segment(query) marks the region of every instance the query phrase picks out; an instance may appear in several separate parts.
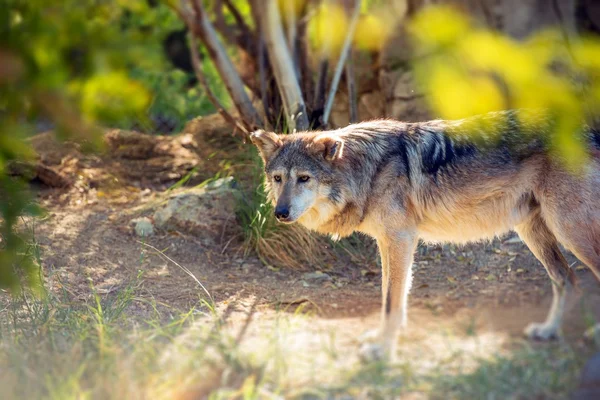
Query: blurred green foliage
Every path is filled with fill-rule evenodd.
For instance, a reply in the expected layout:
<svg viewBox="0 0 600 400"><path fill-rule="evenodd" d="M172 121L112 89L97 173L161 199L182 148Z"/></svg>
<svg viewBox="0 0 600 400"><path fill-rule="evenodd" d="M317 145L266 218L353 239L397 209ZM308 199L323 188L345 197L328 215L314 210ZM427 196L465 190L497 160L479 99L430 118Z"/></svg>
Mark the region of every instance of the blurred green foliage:
<svg viewBox="0 0 600 400"><path fill-rule="evenodd" d="M179 131L188 120L199 115L205 115L215 112L214 108L200 87L192 81L192 75L174 67L165 56L164 43L170 33L183 31L185 25L165 2L159 2L154 8L146 6L129 15L127 19L127 31L140 32L143 36L145 54L130 65L129 72L131 77L143 83L153 96L150 106L145 114L159 118L167 119L175 123L174 129ZM212 86L213 91L223 104L229 105L229 99L226 91L213 64L207 61L203 63L204 72ZM141 117L137 122L145 131L152 131L153 127L150 122ZM184 54L188 53L187 49L179 49Z"/></svg>
<svg viewBox="0 0 600 400"><path fill-rule="evenodd" d="M402 17L406 6L404 0L369 0L361 2L361 14L358 20L353 40L354 47L360 50L369 51L378 51L382 48ZM308 24L308 36L312 47L318 51L321 57L331 57L336 58L341 50L350 24L350 18L349 11L340 2L324 1L313 12L309 13L310 17ZM299 9L305 4L307 0L289 0L294 2L295 9ZM286 13L287 9L282 5L285 1L279 0L282 13Z"/></svg>
<svg viewBox="0 0 600 400"><path fill-rule="evenodd" d="M415 71L432 109L443 118L458 119L487 112L508 109L534 109L539 111L535 113L520 113L520 118L539 118L540 112L552 128L547 139L554 154L571 171L579 171L589 159L588 149L581 135L585 123L595 120L600 114L600 38L573 38L567 42L559 27L538 32L524 41L517 41L475 24L464 15L449 6L426 7L412 22L410 28L418 55L415 60ZM485 129L491 133L499 129Z"/></svg>
<svg viewBox="0 0 600 400"><path fill-rule="evenodd" d="M163 42L166 36L174 31L183 29L183 25L165 4L143 0L0 0L0 287L18 288L24 281L33 286L40 285L38 269L28 253L28 238L15 231L21 216L39 213L28 194L24 183L8 175L15 162L32 160L35 156L26 139L36 132L38 123L53 126L58 136L79 141L87 148L97 148L103 144L99 126L126 127L136 126L152 130L152 115L170 118L178 128L191 117L212 112L212 106L194 86L186 73L176 70L164 56ZM215 77L216 73L208 67L206 72L209 77ZM216 94L224 93L217 82Z"/></svg>

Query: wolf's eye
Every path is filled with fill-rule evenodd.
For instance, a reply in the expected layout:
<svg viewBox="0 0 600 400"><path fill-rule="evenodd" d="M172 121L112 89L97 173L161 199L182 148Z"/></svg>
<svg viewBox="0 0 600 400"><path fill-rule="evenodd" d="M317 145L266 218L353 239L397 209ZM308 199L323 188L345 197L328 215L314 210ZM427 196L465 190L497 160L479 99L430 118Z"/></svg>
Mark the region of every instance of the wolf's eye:
<svg viewBox="0 0 600 400"><path fill-rule="evenodd" d="M281 182L281 176L279 175L274 175L273 178L275 182Z"/></svg>
<svg viewBox="0 0 600 400"><path fill-rule="evenodd" d="M298 179L299 182L305 182L309 181L310 177L306 175L302 175L304 176L300 176Z"/></svg>

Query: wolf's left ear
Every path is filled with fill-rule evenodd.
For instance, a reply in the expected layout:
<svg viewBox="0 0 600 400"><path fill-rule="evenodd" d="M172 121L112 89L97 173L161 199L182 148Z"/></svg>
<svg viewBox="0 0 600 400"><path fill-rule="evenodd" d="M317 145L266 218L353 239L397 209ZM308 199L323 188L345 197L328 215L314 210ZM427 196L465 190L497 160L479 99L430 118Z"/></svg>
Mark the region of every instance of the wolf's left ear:
<svg viewBox="0 0 600 400"><path fill-rule="evenodd" d="M344 141L338 137L330 136L322 136L315 139L315 148L318 152L322 152L323 155L326 160L331 161L338 159L342 157L344 145Z"/></svg>
<svg viewBox="0 0 600 400"><path fill-rule="evenodd" d="M252 142L258 149L262 158L265 163L270 159L273 154L282 144L281 140L275 133L262 130L258 130L249 135Z"/></svg>

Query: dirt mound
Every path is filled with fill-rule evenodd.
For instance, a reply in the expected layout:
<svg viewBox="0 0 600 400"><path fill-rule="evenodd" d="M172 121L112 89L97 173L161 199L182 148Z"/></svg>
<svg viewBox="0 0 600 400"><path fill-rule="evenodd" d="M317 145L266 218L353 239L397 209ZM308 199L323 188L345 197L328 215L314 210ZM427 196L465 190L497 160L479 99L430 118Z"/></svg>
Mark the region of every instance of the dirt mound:
<svg viewBox="0 0 600 400"><path fill-rule="evenodd" d="M189 174L194 181L200 182L213 176L224 168L224 156L230 157L243 154L248 150L243 141L232 136L230 128L220 115L195 118L187 124L181 134L170 136L150 135L137 132L117 129L106 130L103 136L103 148L95 152L86 151L81 143L59 140L52 130L31 137L30 143L37 155L36 161L15 163L10 167L13 175L21 176L30 181L35 181L52 188L76 187L81 190L93 188L106 190L126 186L131 186L139 188L163 189Z"/></svg>

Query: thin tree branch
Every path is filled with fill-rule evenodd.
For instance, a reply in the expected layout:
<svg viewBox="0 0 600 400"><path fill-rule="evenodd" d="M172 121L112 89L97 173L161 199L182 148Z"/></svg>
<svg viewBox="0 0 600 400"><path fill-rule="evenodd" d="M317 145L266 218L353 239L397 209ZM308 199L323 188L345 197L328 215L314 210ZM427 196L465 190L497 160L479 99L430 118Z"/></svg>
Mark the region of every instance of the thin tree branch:
<svg viewBox="0 0 600 400"><path fill-rule="evenodd" d="M188 15L184 19L188 24L192 21L192 26L188 25L191 31L202 40L225 85L248 130L253 130L263 126L260 116L256 110L244 89L244 84L233 64L219 40L216 32L206 13L200 0L193 0L192 3L196 16L195 22Z"/></svg>
<svg viewBox="0 0 600 400"><path fill-rule="evenodd" d="M311 126L316 129L324 127L323 120L322 118L325 104L327 88L327 80L330 63L329 58L331 51L331 39L321 32L321 24L317 24L316 27L318 30L317 35L322 38L321 42L319 44L319 61L317 69L317 74L316 83L314 89L311 118ZM316 1L316 7L320 1Z"/></svg>
<svg viewBox="0 0 600 400"><path fill-rule="evenodd" d="M273 129L280 131L284 128L285 124L281 124L281 121L284 116L282 109L282 99L274 76L272 67L269 61L268 50L265 43L263 24L264 6L264 0L249 0L251 7L251 14L256 26L256 30L259 40L257 48L257 52L263 52L259 59L259 78L265 86L264 96L266 101L263 105L267 107L266 116ZM261 62L263 71L263 77L260 77Z"/></svg>
<svg viewBox="0 0 600 400"><path fill-rule="evenodd" d="M320 127L324 125L322 119L325 103L325 99L327 87L327 75L329 67L329 61L326 56L323 56L319 63L317 80L315 90L314 97L313 110L313 114L311 123L316 127Z"/></svg>
<svg viewBox="0 0 600 400"><path fill-rule="evenodd" d="M256 34L248 26L239 12L229 0L217 0L216 9L217 10L216 15L215 26L218 31L232 43L236 44L254 59L257 57L255 44L256 40ZM227 24L224 17L223 10L223 4L227 7L232 14L235 20L235 25L233 26Z"/></svg>
<svg viewBox="0 0 600 400"><path fill-rule="evenodd" d="M259 88L254 78L257 65L257 60L256 47L254 41L254 33L250 31L244 33L242 28L236 24L235 26L226 24L225 16L223 12L223 0L216 0L215 5L215 14L214 27L224 37L226 42L237 45L244 54L248 56L245 61L251 65L240 64L243 66L241 71L240 76L245 85L251 90L253 95L260 96Z"/></svg>
<svg viewBox="0 0 600 400"><path fill-rule="evenodd" d="M333 77L328 96L325 105L323 116L323 124L327 125L340 79L352 42L360 14L362 0L355 0L355 6L349 28L347 33Z"/></svg>
<svg viewBox="0 0 600 400"><path fill-rule="evenodd" d="M347 62L345 68L345 75L347 83L348 96L349 108L349 123L356 123L358 120L357 97L357 94L355 78L352 54L352 50L350 49Z"/></svg>
<svg viewBox="0 0 600 400"><path fill-rule="evenodd" d="M245 135L249 135L249 131L232 116L221 103L210 87L202 69L198 48L198 44L193 33L189 33L188 38L194 72L196 77L203 87L206 94L209 100L226 121L230 123L234 127L242 131Z"/></svg>
<svg viewBox="0 0 600 400"><path fill-rule="evenodd" d="M314 79L309 61L307 37L307 26L308 22L307 13L308 8L307 6L308 2L305 2L302 9L299 14L298 18L298 23L296 39L296 50L297 54L296 58L298 65L299 72L298 74L301 87L304 95L306 107L309 114L309 123L311 123L311 110L309 106L313 104L314 88Z"/></svg>
<svg viewBox="0 0 600 400"><path fill-rule="evenodd" d="M253 36L252 30L246 23L243 17L239 11L231 1L232 0L223 0L223 2L227 8L228 8L235 20L243 35L249 39Z"/></svg>
<svg viewBox="0 0 600 400"><path fill-rule="evenodd" d="M258 8L258 3L262 3L261 18L261 29L264 34L265 42L267 48L270 61L280 94L281 94L288 124L289 131L300 130L305 130L309 128L305 104L295 71L295 67L286 43L282 27L280 15L276 1L254 1L254 5Z"/></svg>
<svg viewBox="0 0 600 400"><path fill-rule="evenodd" d="M287 41L289 50L292 57L293 64L294 64L297 77L299 77L298 64L297 54L296 49L296 42L297 30L295 10L295 6L294 1L286 1L285 4L285 16L287 35Z"/></svg>
<svg viewBox="0 0 600 400"><path fill-rule="evenodd" d="M268 96L267 81L267 65L266 67L267 56L265 50L265 45L262 33L259 35L258 52L259 81L261 100L267 121L266 122L270 124L273 122L273 117L271 113L270 105L270 101Z"/></svg>
<svg viewBox="0 0 600 400"><path fill-rule="evenodd" d="M215 13L215 17L214 24L215 28L220 31L224 38L231 43L236 43L237 39L231 27L227 25L223 11L223 0L216 0L214 8Z"/></svg>

